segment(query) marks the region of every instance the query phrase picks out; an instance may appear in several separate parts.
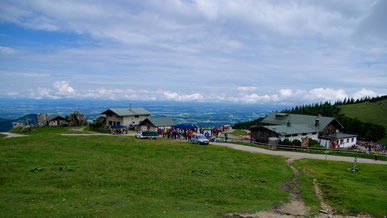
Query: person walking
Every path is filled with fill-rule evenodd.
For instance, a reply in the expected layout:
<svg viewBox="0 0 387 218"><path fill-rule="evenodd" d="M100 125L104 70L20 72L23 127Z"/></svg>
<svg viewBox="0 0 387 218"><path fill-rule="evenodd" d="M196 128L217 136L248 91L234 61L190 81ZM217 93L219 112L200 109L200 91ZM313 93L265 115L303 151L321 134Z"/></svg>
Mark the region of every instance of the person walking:
<svg viewBox="0 0 387 218"><path fill-rule="evenodd" d="M375 156L375 161L377 161L377 159L379 154L380 153L376 150L374 154Z"/></svg>

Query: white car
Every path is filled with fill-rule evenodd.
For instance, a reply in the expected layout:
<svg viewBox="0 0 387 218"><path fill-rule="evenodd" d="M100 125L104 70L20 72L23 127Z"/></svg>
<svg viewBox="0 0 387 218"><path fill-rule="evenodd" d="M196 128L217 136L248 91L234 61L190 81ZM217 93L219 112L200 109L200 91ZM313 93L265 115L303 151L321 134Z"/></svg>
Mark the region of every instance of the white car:
<svg viewBox="0 0 387 218"><path fill-rule="evenodd" d="M202 134L192 134L191 139L191 143L196 144L207 145L209 144L209 140Z"/></svg>

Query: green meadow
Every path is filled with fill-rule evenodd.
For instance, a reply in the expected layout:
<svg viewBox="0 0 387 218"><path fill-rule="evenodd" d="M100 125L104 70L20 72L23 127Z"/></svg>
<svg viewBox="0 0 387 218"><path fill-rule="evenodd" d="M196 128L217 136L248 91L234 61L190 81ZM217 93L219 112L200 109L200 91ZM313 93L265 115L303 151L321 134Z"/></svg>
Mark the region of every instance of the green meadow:
<svg viewBox="0 0 387 218"><path fill-rule="evenodd" d="M293 179L293 173L286 163L285 158L260 154L255 154L212 145L206 146L193 145L184 141L163 139L153 140L143 140L122 136L61 136L62 133L74 133L66 128L35 128L28 137L16 138L0 138L0 217L87 217L91 216L110 217L147 217L151 216L174 217L207 217L222 216L230 212L254 212L267 209L289 202L289 194L281 190L280 185ZM311 209L311 216L319 211L319 202L313 190L313 178L317 178L325 199L339 214L354 215L365 213L377 217L386 216L387 192L384 184L387 178L387 166L359 164L359 172L348 172L348 168L352 167L352 163L311 160L298 160L293 163L299 169L301 176L298 180L300 184L301 196ZM20 132L19 128L12 132Z"/></svg>
<svg viewBox="0 0 387 218"><path fill-rule="evenodd" d="M1 217L27 216L38 217L51 217L62 216L66 217L97 216L133 216L137 217L152 216L183 216L196 217L221 215L228 212L251 212L268 209L275 205L288 201L289 194L279 189L280 184L288 181L294 176L287 166L284 158L255 154L214 146L200 146L178 141L170 141L166 139L150 140L140 140L133 137L98 136L61 136L57 134L68 132L63 128L36 128L29 137L20 138L0 139L0 190L1 196L0 205Z"/></svg>
<svg viewBox="0 0 387 218"><path fill-rule="evenodd" d="M246 131L237 129L233 130L230 134L230 135L237 136L243 136L247 135Z"/></svg>
<svg viewBox="0 0 387 218"><path fill-rule="evenodd" d="M346 215L370 214L374 217L382 217L387 215L387 190L386 186L387 176L387 165L365 164L357 164L358 172L353 172L347 169L354 167L352 163L317 160L311 160L303 159L295 162L295 166L302 172L299 181L302 187L302 191L301 195L305 202L313 208L319 208L318 204L318 200L313 190L313 178L316 178L325 201L336 210L336 213Z"/></svg>

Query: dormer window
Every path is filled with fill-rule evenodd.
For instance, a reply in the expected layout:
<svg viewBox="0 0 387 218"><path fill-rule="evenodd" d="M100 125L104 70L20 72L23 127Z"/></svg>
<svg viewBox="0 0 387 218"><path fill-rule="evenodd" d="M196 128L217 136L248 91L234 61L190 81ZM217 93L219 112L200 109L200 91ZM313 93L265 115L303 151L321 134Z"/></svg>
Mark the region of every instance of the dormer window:
<svg viewBox="0 0 387 218"><path fill-rule="evenodd" d="M278 120L284 120L284 118L288 115L284 113L279 113L275 115L275 118Z"/></svg>

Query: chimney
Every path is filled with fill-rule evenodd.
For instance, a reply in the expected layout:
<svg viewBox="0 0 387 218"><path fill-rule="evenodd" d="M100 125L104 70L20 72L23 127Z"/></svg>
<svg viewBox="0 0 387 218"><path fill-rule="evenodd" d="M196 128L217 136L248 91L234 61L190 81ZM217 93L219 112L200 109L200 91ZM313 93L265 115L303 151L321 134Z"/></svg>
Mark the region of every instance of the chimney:
<svg viewBox="0 0 387 218"><path fill-rule="evenodd" d="M291 126L290 117L288 117L287 126L290 127Z"/></svg>
<svg viewBox="0 0 387 218"><path fill-rule="evenodd" d="M319 126L319 115L318 115L315 121L315 125L316 127Z"/></svg>

